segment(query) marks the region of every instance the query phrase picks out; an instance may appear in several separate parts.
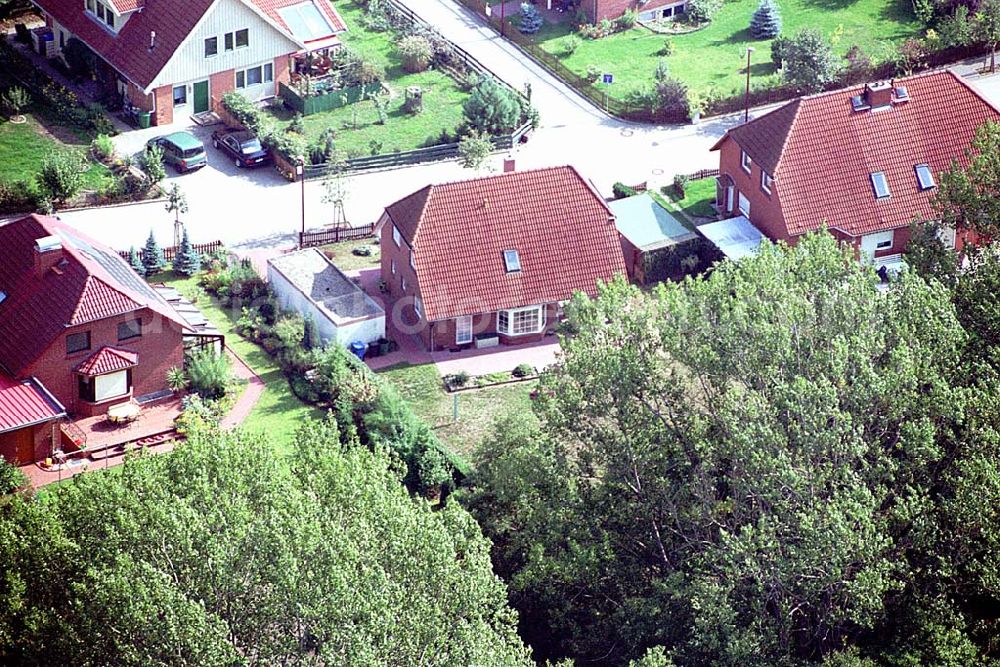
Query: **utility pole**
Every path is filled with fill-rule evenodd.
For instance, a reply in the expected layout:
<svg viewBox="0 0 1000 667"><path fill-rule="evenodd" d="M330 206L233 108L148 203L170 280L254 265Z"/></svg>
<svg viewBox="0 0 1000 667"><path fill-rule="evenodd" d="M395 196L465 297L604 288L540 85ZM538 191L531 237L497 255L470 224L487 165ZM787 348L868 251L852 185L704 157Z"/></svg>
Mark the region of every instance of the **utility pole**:
<svg viewBox="0 0 1000 667"><path fill-rule="evenodd" d="M751 54L756 50L752 47L747 47L746 83L745 102L745 112L744 123L748 122L749 118L749 107L750 85L751 63Z"/></svg>
<svg viewBox="0 0 1000 667"><path fill-rule="evenodd" d="M501 11L500 20L501 25L500 26L500 33L502 37L505 37L505 9L506 1L502 0L500 4Z"/></svg>

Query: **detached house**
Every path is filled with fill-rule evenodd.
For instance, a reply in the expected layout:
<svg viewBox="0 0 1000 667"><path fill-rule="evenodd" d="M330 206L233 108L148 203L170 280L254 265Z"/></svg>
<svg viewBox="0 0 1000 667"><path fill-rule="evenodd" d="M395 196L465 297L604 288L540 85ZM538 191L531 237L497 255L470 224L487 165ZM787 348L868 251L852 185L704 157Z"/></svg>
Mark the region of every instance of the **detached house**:
<svg viewBox="0 0 1000 667"><path fill-rule="evenodd" d="M0 456L22 463L48 457L59 440L57 421L66 416L81 417L104 414L112 406L135 399L139 401L167 391L166 373L171 367L183 365L184 337L192 328L144 279L138 276L118 254L55 219L34 215L0 226Z"/></svg>
<svg viewBox="0 0 1000 667"><path fill-rule="evenodd" d="M626 10L637 10L639 20L645 22L664 19L671 20L683 14L686 10L688 0L580 0L579 5L587 15L591 22L596 23L604 19L613 20L623 15Z"/></svg>
<svg viewBox="0 0 1000 667"><path fill-rule="evenodd" d="M150 112L154 124L168 124L182 116L209 111L226 92L239 91L254 101L275 96L278 82L288 82L293 58L298 54L321 52L341 46L338 36L346 28L328 0L32 0L43 13L51 30L58 54L74 36L85 44L102 60L96 75L111 94L118 94L143 111Z"/></svg>
<svg viewBox="0 0 1000 667"><path fill-rule="evenodd" d="M471 180L428 186L389 206L380 220L381 276L393 307L387 310L399 329L418 333L430 350L521 343L540 339L562 316L561 304L578 291L595 294L598 281L606 281L626 271L614 216L596 190L571 166L499 174Z"/></svg>
<svg viewBox="0 0 1000 667"><path fill-rule="evenodd" d="M1000 111L961 78L946 70L888 82L882 82L800 98L728 132L712 149L720 152L720 174L717 184L717 207L735 221L750 225L771 240L793 243L802 235L826 226L835 236L854 245L862 258L889 269L898 265L909 236L908 226L915 219L927 220L936 217L931 203L939 175L955 159L962 161L977 128L988 120L1000 121ZM952 232L947 243L962 243Z"/></svg>

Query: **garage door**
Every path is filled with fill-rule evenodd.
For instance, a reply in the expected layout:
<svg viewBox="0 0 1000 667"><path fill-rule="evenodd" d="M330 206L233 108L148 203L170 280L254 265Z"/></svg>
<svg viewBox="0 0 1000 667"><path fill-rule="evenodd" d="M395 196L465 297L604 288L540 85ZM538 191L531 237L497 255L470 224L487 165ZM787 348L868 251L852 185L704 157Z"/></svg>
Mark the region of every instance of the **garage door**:
<svg viewBox="0 0 1000 667"><path fill-rule="evenodd" d="M30 463L34 460L33 428L25 428L19 430L0 434L0 456L12 463L19 465Z"/></svg>

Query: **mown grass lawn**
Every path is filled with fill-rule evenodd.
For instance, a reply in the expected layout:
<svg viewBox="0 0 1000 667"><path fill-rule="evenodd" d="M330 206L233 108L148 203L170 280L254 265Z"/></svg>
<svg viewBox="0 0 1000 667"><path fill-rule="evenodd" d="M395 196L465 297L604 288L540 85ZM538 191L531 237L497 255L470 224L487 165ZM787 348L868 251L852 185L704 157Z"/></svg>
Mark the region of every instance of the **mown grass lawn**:
<svg viewBox="0 0 1000 667"><path fill-rule="evenodd" d="M386 379L395 385L417 415L428 423L444 444L467 460L472 460L474 451L497 418L510 413L530 413L532 408L529 394L538 382L530 381L450 394L446 393L436 367L432 364L416 365L401 364L378 372ZM453 420L455 396L458 400L458 421Z"/></svg>
<svg viewBox="0 0 1000 667"><path fill-rule="evenodd" d="M674 55L664 58L672 75L684 81L693 90L703 95L715 94L726 96L740 93L745 82L746 47L751 46L757 50L752 57L751 77L753 86L765 86L778 80L770 55L770 40L752 40L747 26L760 0L736 0L725 3L710 25L696 32L671 36L675 48ZM830 40L836 53L842 56L856 44L876 62L890 59L897 45L907 38L920 35L920 26L914 18L909 0L779 0L783 21L783 34L790 37L805 27L817 29ZM546 51L558 56L565 65L582 76L591 64L616 77L609 93L620 100L630 90L650 83L666 37L641 27L598 40L584 40L572 55L564 55L564 37L571 31L567 24L546 24L535 38Z"/></svg>
<svg viewBox="0 0 1000 667"><path fill-rule="evenodd" d="M380 267L380 248L374 238L343 242L322 246L321 249L341 271L368 269L376 269ZM371 250L371 254L367 256L354 254L354 249L366 246Z"/></svg>
<svg viewBox="0 0 1000 667"><path fill-rule="evenodd" d="M293 394L283 373L275 360L261 347L239 336L233 328L240 314L232 312L198 286L196 277L185 278L168 271L152 276L149 282L160 282L175 287L188 298L196 298L196 305L201 311L226 337L226 344L265 382L265 390L242 425L248 430L266 434L281 454L291 454L294 433L304 419L324 416L323 410L305 404Z"/></svg>
<svg viewBox="0 0 1000 667"><path fill-rule="evenodd" d="M75 143L65 143L57 139L30 110L26 114L27 121L23 124L15 124L5 119L0 122L0 182L9 182L20 181L33 182L46 158L55 153L70 152L83 156L89 144L65 128L51 128L69 139L73 139ZM97 189L104 183L111 179L111 173L105 166L95 162L87 161L88 169L84 174L84 189Z"/></svg>
<svg viewBox="0 0 1000 667"><path fill-rule="evenodd" d="M690 181L685 189L685 196L682 198L678 196L672 187L666 187L661 202L669 209L683 215L692 226L706 218L715 218L716 212L713 206L716 194L716 182L714 178L707 178Z"/></svg>
<svg viewBox="0 0 1000 667"><path fill-rule="evenodd" d="M414 74L404 72L394 49L395 39L393 33L369 31L362 22L364 11L350 0L333 3L349 30L341 36L344 43L367 59L382 66L386 73L384 83L392 92L386 109L387 117L385 124L378 124L378 114L372 101L363 101L325 112L304 116L303 121L307 137L313 141L325 128L332 127L337 131L336 143L338 150L349 157L409 150L441 143L442 132L454 137L456 129L463 119L462 105L468 95L452 77L433 69ZM415 115L409 114L403 108L405 88L418 85L423 91L424 111ZM287 125L292 116L286 110L274 112L281 125Z"/></svg>

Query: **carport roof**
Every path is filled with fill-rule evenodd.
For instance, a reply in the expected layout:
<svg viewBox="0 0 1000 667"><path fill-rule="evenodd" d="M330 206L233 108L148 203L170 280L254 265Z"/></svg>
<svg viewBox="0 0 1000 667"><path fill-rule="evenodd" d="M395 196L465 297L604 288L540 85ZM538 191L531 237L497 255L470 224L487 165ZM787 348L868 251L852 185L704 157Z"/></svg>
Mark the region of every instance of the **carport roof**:
<svg viewBox="0 0 1000 667"><path fill-rule="evenodd" d="M383 309L357 286L317 249L313 248L287 254L268 260L268 265L284 277L326 316L335 324L339 325L358 320L371 319L384 316Z"/></svg>
<svg viewBox="0 0 1000 667"><path fill-rule="evenodd" d="M694 238L696 234L687 228L662 206L648 193L644 193L610 202L609 206L615 215L618 230L628 241L641 250L648 251L668 246Z"/></svg>

